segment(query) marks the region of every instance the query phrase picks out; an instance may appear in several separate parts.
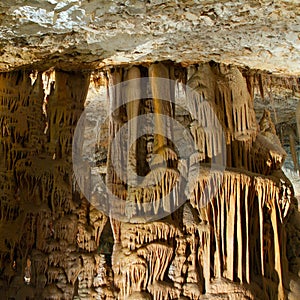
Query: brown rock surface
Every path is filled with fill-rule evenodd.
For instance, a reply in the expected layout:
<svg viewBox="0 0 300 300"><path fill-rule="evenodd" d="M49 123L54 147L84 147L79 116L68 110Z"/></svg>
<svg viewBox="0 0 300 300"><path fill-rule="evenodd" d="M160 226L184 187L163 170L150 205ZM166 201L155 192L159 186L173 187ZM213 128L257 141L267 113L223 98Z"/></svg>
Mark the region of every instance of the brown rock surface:
<svg viewBox="0 0 300 300"><path fill-rule="evenodd" d="M0 229L1 281L0 292L4 298L26 296L30 299L229 299L294 299L299 291L299 213L291 184L280 168L285 158L285 153L277 136L270 112L265 111L260 123L256 122L253 104L253 87L247 73L243 73L236 67L210 63L186 68L170 62L110 70L100 73L72 72L56 70L37 74L33 83L29 71L18 71L1 74L1 154L5 159L1 161L1 208ZM72 162L72 140L76 124L84 107L85 100L96 105L101 99L106 87L129 78L137 78L146 73L153 75L148 86L154 99L139 100L119 107L102 126L99 145L94 147L96 163L92 168L83 170L82 184L73 177ZM141 113L152 112L169 115L181 121L184 128L192 136L193 148L182 155L178 154L179 133L173 132L173 144L158 134L147 134L146 141L153 140L151 148L143 139L137 139L136 151L131 157L120 153L122 161L139 159L139 163L132 163L133 170L144 170L143 185L132 188L134 178L130 176L131 183L127 184L117 176L113 163L113 155L128 144L126 139L115 146L111 142L121 126ZM97 208L106 209L108 196L104 190L99 192L103 198L89 197L96 192L88 188L96 174L106 174L106 183L114 194L120 197L120 206L115 214L113 206L108 217ZM121 94L118 89L108 92L109 105L124 100L121 95L132 95L134 85L128 84ZM180 97L185 99L187 111L162 100L175 92L181 90ZM177 79L176 83L161 90L157 75ZM85 138L92 137L95 119L88 120ZM225 161L224 169L212 167L220 154ZM159 152L162 157L149 167L148 155L155 157ZM136 135L140 124L133 122L129 129L132 135ZM78 141L76 146L84 149L93 139ZM163 218L149 221L149 213L153 215L164 212ZM179 88L185 81L192 90ZM165 161L165 175L161 175L162 161ZM187 195L187 201L178 206L183 195ZM88 113L95 117L98 111L91 109ZM220 127L210 116L217 115ZM164 198L169 192L175 193L172 197ZM207 99L212 110L208 110Z"/></svg>
<svg viewBox="0 0 300 300"><path fill-rule="evenodd" d="M297 299L300 294L300 184L299 178L300 86L300 8L297 0L225 1L147 1L45 0L41 1L2 0L0 6L0 176L0 299ZM84 108L86 113L85 131L81 139L74 141L74 132ZM136 119L148 114L164 115L166 122L156 117L152 124L146 117L143 124ZM75 165L74 147L84 153L85 164ZM150 97L144 98L140 89L144 77L150 77L145 86ZM138 135L143 126L154 127L154 133ZM128 123L128 136L117 134ZM119 177L114 160L117 156L122 173ZM158 77L171 80L161 87ZM132 79L121 89L114 86ZM117 202L111 202L111 194L117 197ZM91 166L86 161L90 162L90 148L93 157ZM130 97L136 101L124 103ZM163 100L175 98L175 103ZM103 180L105 187L98 183Z"/></svg>

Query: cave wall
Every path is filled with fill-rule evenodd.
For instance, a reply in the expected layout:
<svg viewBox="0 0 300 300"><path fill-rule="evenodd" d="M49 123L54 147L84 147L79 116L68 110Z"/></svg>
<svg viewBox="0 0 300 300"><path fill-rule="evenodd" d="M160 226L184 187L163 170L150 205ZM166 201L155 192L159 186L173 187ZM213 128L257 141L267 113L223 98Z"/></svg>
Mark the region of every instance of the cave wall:
<svg viewBox="0 0 300 300"><path fill-rule="evenodd" d="M30 299L202 299L213 297L252 299L285 299L291 289L289 271L297 277L297 251L288 251L297 237L297 212L290 183L281 170L285 155L267 110L258 125L253 106L253 78L236 67L209 63L186 68L170 62L107 69L103 71L104 76L99 85L106 88L133 78L148 77L152 98L143 100L135 93L136 101L122 105L122 98L117 91L108 95L108 105L121 100L120 109L113 111L107 124L107 143L100 144L105 154L100 166L106 166L106 183L111 192L123 200L120 210L123 219L114 214L107 216L98 209L99 203L89 201L74 179L72 165L72 144L75 127L83 110L89 87L94 84L89 72L52 70L45 72L18 71L0 74L1 111L1 207L0 230L1 280L0 293L5 298ZM157 134L148 137L154 144L149 150L146 142L140 141L129 160L138 160L133 167L148 180L146 187L132 189L115 175L112 159L115 152L111 142L122 125L143 113L160 113L179 120L193 138L193 149L184 156L178 154L175 146L178 141L174 138L173 143ZM175 106L160 99L172 96L181 82L190 87L184 98L190 112L181 113ZM139 207L139 203L149 203L147 208L150 215L160 211L166 212L163 219L152 221L139 217L141 212L131 210L128 201ZM150 168L147 155L159 154L163 157L167 168L161 182L152 183L160 171L158 162ZM210 130L212 125L208 116L212 111L218 118L221 132ZM209 172L214 160L220 154L225 169ZM157 89L159 77L173 80L176 84ZM188 187L188 200L184 201L178 196L183 185ZM134 93L136 87L128 84L123 92L127 95ZM157 201L173 191L177 192L167 201ZM130 134L134 136L139 125L132 123ZM170 207L176 207L176 203L183 204L170 214ZM200 166L200 172L194 172L196 164ZM214 191L215 182L221 183Z"/></svg>

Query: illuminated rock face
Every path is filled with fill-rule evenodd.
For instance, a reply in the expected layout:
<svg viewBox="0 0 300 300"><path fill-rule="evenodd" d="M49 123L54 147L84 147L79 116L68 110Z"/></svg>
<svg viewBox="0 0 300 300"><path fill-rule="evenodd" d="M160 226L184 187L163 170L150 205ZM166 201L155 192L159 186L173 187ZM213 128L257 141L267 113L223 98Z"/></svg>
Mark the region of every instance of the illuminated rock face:
<svg viewBox="0 0 300 300"><path fill-rule="evenodd" d="M3 158L0 162L1 209L0 224L1 285L0 294L7 298L34 299L208 299L216 297L220 299L295 299L299 292L299 217L291 185L281 170L286 154L282 148L268 111L264 113L259 124L256 122L253 101L256 77L249 72L242 72L236 67L210 63L185 68L178 64L162 63L121 67L91 74L83 71L67 72L59 70L33 73L24 70L0 74L0 122L1 126L0 151ZM72 144L75 127L87 101L97 101L100 91L123 81L148 77L148 87L152 94L152 99L141 99L136 85L128 83L122 93L110 90L108 101L104 106L110 106L124 96L133 96L136 100L113 112L105 124L101 143L95 145L97 164L93 170L105 175L106 184L115 195L122 199L120 207L123 217L107 216L96 208L100 203L90 204L88 195L79 189L73 174L72 161ZM144 176L146 185L133 189L115 174L113 156L117 150L111 143L120 128L129 121L146 113L162 114L179 121L192 138L192 151L186 151L186 156L177 154L178 134L173 131L174 141L157 134L138 140L131 154L121 158L130 161L135 171ZM189 103L187 111L160 99L175 95L183 82L194 94L181 89L182 105ZM131 211L130 202L134 203L153 213L165 211L165 218L148 222L138 211ZM165 160L166 171L162 177L160 171L160 161L150 164L150 158L158 154ZM180 189L184 185L187 191L187 199L179 208L171 210L179 200ZM217 116L223 138L215 130L211 130L210 114ZM159 90L158 77L172 80L176 83ZM221 156L225 168L211 171L215 158ZM130 135L136 136L140 124L136 120L130 124ZM156 201L174 190L177 194L167 200L176 202ZM156 119L153 127L163 125ZM120 140L127 148L127 140ZM200 172L194 171L197 164Z"/></svg>
<svg viewBox="0 0 300 300"><path fill-rule="evenodd" d="M109 64L116 65L123 63L164 60L170 59L188 64L207 62L211 60L246 66L251 68L287 74L300 74L299 60L300 56L299 26L300 12L298 0L256 1L243 0L229 1L204 0L200 1L151 0L147 1L133 0L124 1L118 0L107 1L101 0L80 1L76 0L42 0L38 1L4 0L0 4L0 71L6 71L21 66L35 63L41 67L54 65L64 69L93 68Z"/></svg>

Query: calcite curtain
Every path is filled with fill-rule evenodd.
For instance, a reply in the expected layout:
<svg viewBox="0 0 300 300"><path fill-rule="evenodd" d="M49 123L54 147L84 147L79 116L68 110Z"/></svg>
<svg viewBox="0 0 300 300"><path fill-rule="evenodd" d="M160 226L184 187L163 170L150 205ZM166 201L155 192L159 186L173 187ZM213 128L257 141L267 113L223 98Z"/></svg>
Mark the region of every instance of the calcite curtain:
<svg viewBox="0 0 300 300"><path fill-rule="evenodd" d="M288 250L294 223L289 220L297 215L292 186L281 170L286 154L281 145L269 112L265 111L260 123L256 122L253 104L254 75L240 69L211 62L188 67L170 62L124 66L101 70L101 80L97 82L97 73L50 70L46 72L18 71L0 74L0 153L0 198L0 292L4 299L204 299L216 297L225 298L229 295L243 299L285 299L289 289L290 259L297 256ZM105 191L93 202L81 188L73 173L72 146L75 129L85 107L86 97L92 86L97 90L101 88L107 91L107 106L112 109L104 130L95 147L96 164L92 172L101 173L110 192L121 199L119 208L124 218L118 218L116 214L108 214L98 208L109 200ZM172 125L161 124L161 119L154 119L154 134L136 135L142 125L138 117L148 114L166 116L166 120L176 120L192 139L191 149L186 148L186 153L179 153L178 147L184 147L185 141ZM127 184L116 172L113 160L116 155L135 171L126 173ZM119 138L117 132L129 121L129 136L136 136L136 141L132 146L125 138L112 145ZM143 99L135 83L146 77L150 98ZM150 213L165 212L162 218L150 221L140 213L145 206ZM158 78L170 79L171 84L159 89ZM119 154L115 144L126 148L127 155ZM136 100L122 105L122 97L132 97ZM121 92L115 86L123 82L129 82ZM133 185L138 180L136 174L144 178L143 184ZM211 168L220 161L224 164L223 168ZM176 103L179 89L183 104ZM165 135L155 133L158 128L164 128ZM87 174L87 185L93 174Z"/></svg>

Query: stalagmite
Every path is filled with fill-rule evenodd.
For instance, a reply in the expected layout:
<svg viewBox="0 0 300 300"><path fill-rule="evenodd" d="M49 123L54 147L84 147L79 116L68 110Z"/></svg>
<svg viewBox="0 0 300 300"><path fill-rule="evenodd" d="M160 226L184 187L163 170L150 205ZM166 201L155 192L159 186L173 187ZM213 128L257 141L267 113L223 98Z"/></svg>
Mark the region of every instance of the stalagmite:
<svg viewBox="0 0 300 300"><path fill-rule="evenodd" d="M169 269L168 276L174 282L174 286L178 286L180 288L182 283L184 282L184 277L183 277L185 273L184 264L186 260L186 240L183 238L176 238L177 244L175 252L175 257L171 264Z"/></svg>

